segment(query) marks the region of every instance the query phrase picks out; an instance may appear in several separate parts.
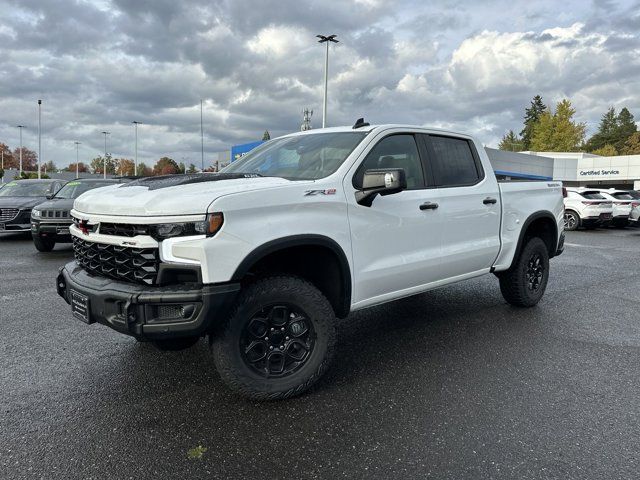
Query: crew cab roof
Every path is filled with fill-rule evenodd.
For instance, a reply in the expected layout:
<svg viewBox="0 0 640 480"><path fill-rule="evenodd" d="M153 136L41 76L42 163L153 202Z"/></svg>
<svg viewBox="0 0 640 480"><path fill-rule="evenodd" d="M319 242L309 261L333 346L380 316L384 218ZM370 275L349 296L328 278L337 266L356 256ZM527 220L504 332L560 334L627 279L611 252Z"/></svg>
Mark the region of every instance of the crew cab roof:
<svg viewBox="0 0 640 480"><path fill-rule="evenodd" d="M295 132L282 136L284 137L304 135L310 135L322 133L355 132L364 132L369 133L375 130L397 129L418 130L424 130L446 134L451 134L459 136L469 137L469 134L440 128L425 126L405 124L380 124L378 125L369 125L356 128L352 126L343 126L323 128L313 129L305 131Z"/></svg>

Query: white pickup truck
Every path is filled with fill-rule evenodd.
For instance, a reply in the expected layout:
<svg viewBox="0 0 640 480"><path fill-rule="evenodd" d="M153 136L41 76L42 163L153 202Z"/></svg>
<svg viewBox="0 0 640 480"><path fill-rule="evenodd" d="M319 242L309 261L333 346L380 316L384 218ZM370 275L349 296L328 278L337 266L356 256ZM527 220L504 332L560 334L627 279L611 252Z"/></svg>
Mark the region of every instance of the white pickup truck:
<svg viewBox="0 0 640 480"><path fill-rule="evenodd" d="M497 182L483 146L471 136L435 129L397 125L371 126L360 119L353 127L328 128L290 134L265 143L218 173L153 177L89 191L76 199L72 213L75 261L63 266L57 279L58 293L70 304L74 316L87 323L98 322L142 341L153 341L160 349L183 349L195 344L204 335L209 337L216 366L227 385L253 399L283 399L306 391L327 369L334 353L336 319L355 311L489 273L497 275L504 298L517 307L533 307L543 296L549 275L549 259L563 252L563 185L552 181Z"/></svg>

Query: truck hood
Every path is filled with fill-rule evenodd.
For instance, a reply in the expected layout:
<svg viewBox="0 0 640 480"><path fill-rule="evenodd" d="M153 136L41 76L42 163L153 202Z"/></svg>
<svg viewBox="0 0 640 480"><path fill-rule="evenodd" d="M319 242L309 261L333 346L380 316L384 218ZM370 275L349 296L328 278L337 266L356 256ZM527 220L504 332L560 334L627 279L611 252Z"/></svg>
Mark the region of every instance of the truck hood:
<svg viewBox="0 0 640 480"><path fill-rule="evenodd" d="M212 202L222 196L234 193L264 189L291 184L292 181L277 177L263 177L241 174L195 174L191 175L176 175L144 178L125 184L118 184L87 191L78 197L74 203L74 210L88 214L134 216L158 216L204 214Z"/></svg>

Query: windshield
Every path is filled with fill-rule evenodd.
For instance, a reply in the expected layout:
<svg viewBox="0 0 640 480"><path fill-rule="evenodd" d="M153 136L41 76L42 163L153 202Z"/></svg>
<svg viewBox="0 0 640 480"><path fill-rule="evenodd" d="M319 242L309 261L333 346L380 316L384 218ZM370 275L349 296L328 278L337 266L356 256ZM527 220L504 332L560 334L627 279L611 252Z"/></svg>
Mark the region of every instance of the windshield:
<svg viewBox="0 0 640 480"><path fill-rule="evenodd" d="M296 180L311 180L323 178L335 172L366 135L366 132L336 132L302 135L275 139L264 144L222 169L222 173L246 173L259 174L263 176L273 176Z"/></svg>
<svg viewBox="0 0 640 480"><path fill-rule="evenodd" d="M43 197L50 193L51 183L29 183L17 181L14 181L7 184L4 188L0 189L0 197L4 196L5 197L13 196L18 197Z"/></svg>
<svg viewBox="0 0 640 480"><path fill-rule="evenodd" d="M75 199L81 194L89 190L96 188L114 184L114 182L105 181L100 183L99 181L93 182L70 181L61 188L55 196L55 198L70 199Z"/></svg>

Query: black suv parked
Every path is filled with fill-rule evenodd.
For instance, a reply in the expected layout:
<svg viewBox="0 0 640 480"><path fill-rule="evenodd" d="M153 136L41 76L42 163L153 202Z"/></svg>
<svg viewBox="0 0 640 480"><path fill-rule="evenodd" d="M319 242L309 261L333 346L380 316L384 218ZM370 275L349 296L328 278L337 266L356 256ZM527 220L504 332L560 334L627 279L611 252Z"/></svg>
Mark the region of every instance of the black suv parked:
<svg viewBox="0 0 640 480"><path fill-rule="evenodd" d="M53 196L47 201L34 208L31 213L31 231L34 244L37 250L41 252L48 252L52 250L56 243L71 243L69 227L72 223L70 212L73 206L74 199L89 190L121 182L117 179L77 179L68 182Z"/></svg>
<svg viewBox="0 0 640 480"><path fill-rule="evenodd" d="M18 232L22 231L27 232L30 228L30 216L32 208L46 200L47 197L57 192L64 183L64 181L53 179L47 179L37 180L26 179L12 181L6 184L0 191L0 232Z"/></svg>

